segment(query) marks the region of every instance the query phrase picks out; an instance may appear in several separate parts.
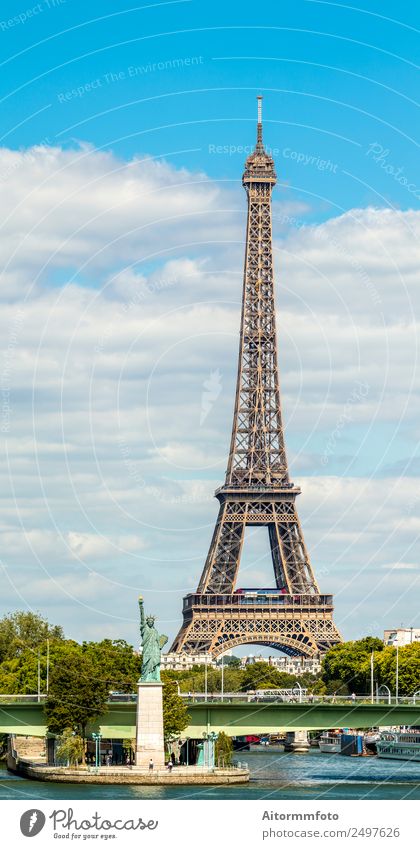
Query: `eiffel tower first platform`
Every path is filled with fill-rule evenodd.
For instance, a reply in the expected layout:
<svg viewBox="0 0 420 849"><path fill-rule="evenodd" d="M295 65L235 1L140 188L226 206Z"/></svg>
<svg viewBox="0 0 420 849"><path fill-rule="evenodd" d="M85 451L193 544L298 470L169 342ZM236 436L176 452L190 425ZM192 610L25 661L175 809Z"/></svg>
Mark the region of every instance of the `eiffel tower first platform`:
<svg viewBox="0 0 420 849"><path fill-rule="evenodd" d="M240 644L259 644L272 647L293 656L314 657L342 639L333 621L333 596L320 594L305 544L295 504L301 489L290 482L284 441L278 376L272 245L271 193L276 181L273 159L265 151L262 138L262 98L258 97L257 146L246 162L243 182L248 198L247 230L238 373L231 443L225 483L216 492L220 508L210 548L197 591L184 597L182 626L171 648L171 652L210 653L215 657ZM235 589L246 526L264 525L268 528L275 583L272 589Z"/></svg>

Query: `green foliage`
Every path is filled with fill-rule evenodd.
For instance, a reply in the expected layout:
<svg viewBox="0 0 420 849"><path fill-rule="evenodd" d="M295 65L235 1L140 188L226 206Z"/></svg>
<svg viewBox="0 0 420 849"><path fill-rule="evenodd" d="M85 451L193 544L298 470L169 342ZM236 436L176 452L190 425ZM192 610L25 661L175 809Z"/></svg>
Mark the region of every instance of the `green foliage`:
<svg viewBox="0 0 420 849"><path fill-rule="evenodd" d="M223 659L224 666L227 667L240 668L241 666L241 659L238 657L231 655L233 656L225 656Z"/></svg>
<svg viewBox="0 0 420 849"><path fill-rule="evenodd" d="M322 666L322 677L328 692L338 692L342 693L351 692L362 695L370 692L370 664L371 652L374 651L376 660L384 649L384 645L379 638L371 637L366 637L360 640L347 642L335 645L325 655Z"/></svg>
<svg viewBox="0 0 420 849"><path fill-rule="evenodd" d="M410 696L420 689L420 643L414 643L399 648L399 672L398 676L399 686L398 688L400 696ZM396 691L396 675L397 653L396 648L392 647L385 647L382 652L374 657L374 677L379 685L384 684L388 686L393 695Z"/></svg>
<svg viewBox="0 0 420 849"><path fill-rule="evenodd" d="M84 740L70 728L66 728L60 737L56 753L58 760L61 761L67 762L72 766L77 766L80 761L83 761L85 747Z"/></svg>
<svg viewBox="0 0 420 849"><path fill-rule="evenodd" d="M233 746L232 739L222 731L218 735L215 745L215 761L217 766L227 767L231 765Z"/></svg>
<svg viewBox="0 0 420 849"><path fill-rule="evenodd" d="M7 751L8 734L0 734L0 761L6 759Z"/></svg>
<svg viewBox="0 0 420 849"><path fill-rule="evenodd" d="M191 718L189 714L182 698L178 694L176 682L169 681L163 685L163 711L164 733L165 742L167 742L172 738L180 735L182 731L186 728Z"/></svg>
<svg viewBox="0 0 420 849"><path fill-rule="evenodd" d="M51 642L64 640L63 629L59 626L52 626L39 614L23 611L18 611L12 614L8 614L0 620L0 663L18 658L28 649L36 650L44 646L48 638Z"/></svg>
<svg viewBox="0 0 420 849"><path fill-rule="evenodd" d="M96 669L96 677L100 679L107 684L108 690L126 693L134 691L140 676L141 666L141 658L133 653L133 647L123 640L115 640L105 639L100 642L83 642L82 649L84 656L92 661Z"/></svg>
<svg viewBox="0 0 420 849"><path fill-rule="evenodd" d="M51 672L49 693L45 708L48 728L51 733L60 734L67 728L77 730L85 740L87 724L92 722L105 712L109 689L107 681L98 677L98 670L97 666L81 647L69 648L64 644L61 650L61 657L56 659Z"/></svg>
<svg viewBox="0 0 420 849"><path fill-rule="evenodd" d="M280 672L274 667L265 662L256 662L246 666L242 673L242 689L245 691L249 690L266 689L289 687L293 687L296 681L296 677Z"/></svg>

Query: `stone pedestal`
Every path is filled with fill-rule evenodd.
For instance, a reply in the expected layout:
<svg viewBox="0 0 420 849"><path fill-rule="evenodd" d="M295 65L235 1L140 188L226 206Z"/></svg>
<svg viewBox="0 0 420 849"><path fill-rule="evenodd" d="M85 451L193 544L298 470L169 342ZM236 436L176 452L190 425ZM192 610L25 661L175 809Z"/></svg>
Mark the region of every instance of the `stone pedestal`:
<svg viewBox="0 0 420 849"><path fill-rule="evenodd" d="M140 767L149 767L150 758L153 762L154 769L161 769L165 766L164 748L163 721L162 682L140 682L137 686L138 692L136 726L136 741L135 764Z"/></svg>

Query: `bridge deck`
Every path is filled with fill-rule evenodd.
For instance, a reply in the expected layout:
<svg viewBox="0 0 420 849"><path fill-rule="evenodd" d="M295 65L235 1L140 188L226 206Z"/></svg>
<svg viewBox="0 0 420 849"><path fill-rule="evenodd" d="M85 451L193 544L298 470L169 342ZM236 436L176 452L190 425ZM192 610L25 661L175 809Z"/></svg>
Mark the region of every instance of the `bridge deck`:
<svg viewBox="0 0 420 849"><path fill-rule="evenodd" d="M182 736L201 738L204 731L222 731L233 736L249 733L274 733L280 731L304 729L311 730L345 727L359 728L380 727L394 725L420 725L420 704L400 704L396 705L359 703L355 705L347 703L341 704L276 703L222 702L210 702L188 703L188 709L191 719ZM34 736L44 736L47 731L42 703L18 703L0 704L0 733L13 733ZM106 713L89 731L100 730L104 736L116 739L133 738L135 734L135 721L136 705L132 702L111 702Z"/></svg>

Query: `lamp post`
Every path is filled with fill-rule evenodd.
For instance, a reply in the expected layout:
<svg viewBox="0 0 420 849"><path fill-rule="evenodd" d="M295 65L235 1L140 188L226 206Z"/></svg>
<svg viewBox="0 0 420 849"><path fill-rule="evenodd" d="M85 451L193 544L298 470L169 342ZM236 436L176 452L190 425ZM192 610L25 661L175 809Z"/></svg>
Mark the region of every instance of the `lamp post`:
<svg viewBox="0 0 420 849"><path fill-rule="evenodd" d="M221 700L223 703L224 693L224 656L222 655L221 675Z"/></svg>
<svg viewBox="0 0 420 849"><path fill-rule="evenodd" d="M100 743L102 736L102 734L98 732L93 732L92 734L92 738L95 742L95 768L98 769L99 765L99 755Z"/></svg>
<svg viewBox="0 0 420 849"><path fill-rule="evenodd" d="M397 642L396 649L396 694L395 698L396 704L398 704L399 688L399 646Z"/></svg>
<svg viewBox="0 0 420 849"><path fill-rule="evenodd" d="M186 737L186 765L188 768L189 764L189 737Z"/></svg>
<svg viewBox="0 0 420 849"><path fill-rule="evenodd" d="M49 663L50 659L49 646L49 639L47 639L47 650L46 671L46 692L48 695L49 687Z"/></svg>
<svg viewBox="0 0 420 849"><path fill-rule="evenodd" d="M203 732L203 765L205 769L209 764L209 735L205 732Z"/></svg>
<svg viewBox="0 0 420 849"><path fill-rule="evenodd" d="M40 660L40 650L38 650L38 657L37 678L37 701L40 702L40 695L41 681Z"/></svg>
<svg viewBox="0 0 420 849"><path fill-rule="evenodd" d="M214 768L215 764L215 742L218 736L216 732L210 732L208 736L209 740L209 768Z"/></svg>
<svg viewBox="0 0 420 849"><path fill-rule="evenodd" d="M372 649L371 656L370 670L371 672L371 702L373 705L374 701L374 653Z"/></svg>
<svg viewBox="0 0 420 849"><path fill-rule="evenodd" d="M388 686L383 684L379 688L377 685L376 690L376 702L378 703L380 697L384 695L385 695L388 700L388 703L390 706L391 702L391 692Z"/></svg>
<svg viewBox="0 0 420 849"><path fill-rule="evenodd" d="M205 702L207 702L208 692L208 673L207 658L206 656L205 665Z"/></svg>

